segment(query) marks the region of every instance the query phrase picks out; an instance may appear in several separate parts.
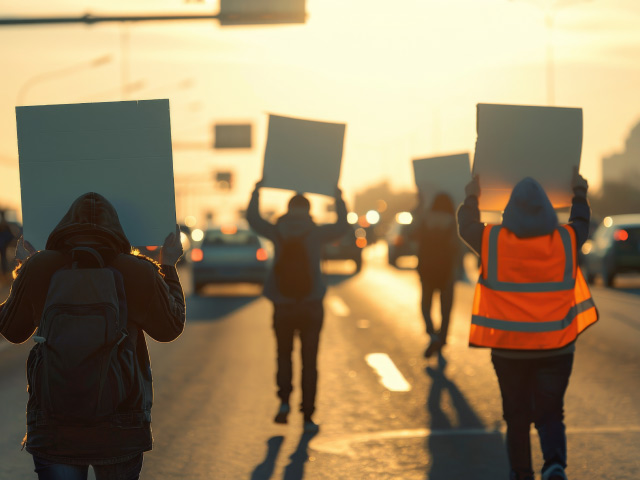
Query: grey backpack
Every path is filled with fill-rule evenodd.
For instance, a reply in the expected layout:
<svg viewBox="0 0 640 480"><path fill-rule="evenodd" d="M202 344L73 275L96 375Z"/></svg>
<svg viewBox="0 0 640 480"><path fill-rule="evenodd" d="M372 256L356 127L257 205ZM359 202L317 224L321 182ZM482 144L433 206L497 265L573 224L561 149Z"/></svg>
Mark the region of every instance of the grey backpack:
<svg viewBox="0 0 640 480"><path fill-rule="evenodd" d="M108 420L127 395L127 384L131 385L131 379L123 378L123 370L120 359L127 334L127 312L123 278L118 270L105 266L102 256L96 250L86 247L77 247L72 250L72 263L56 272L51 279L40 324L34 339L36 343L29 358L28 373L29 386L37 401L41 418L48 423L56 423L89 425Z"/></svg>

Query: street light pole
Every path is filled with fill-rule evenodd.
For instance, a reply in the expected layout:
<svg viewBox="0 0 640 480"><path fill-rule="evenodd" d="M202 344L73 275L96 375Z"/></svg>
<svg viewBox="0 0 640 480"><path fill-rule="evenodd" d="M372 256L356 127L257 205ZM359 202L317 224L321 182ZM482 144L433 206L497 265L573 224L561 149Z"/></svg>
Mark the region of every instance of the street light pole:
<svg viewBox="0 0 640 480"><path fill-rule="evenodd" d="M592 0L521 0L540 8L544 15L546 34L547 39L546 44L546 90L547 104L551 106L555 105L555 60L554 43L555 13L562 8L581 3L586 3Z"/></svg>
<svg viewBox="0 0 640 480"><path fill-rule="evenodd" d="M551 106L555 105L555 70L554 47L554 43L553 39L554 33L554 18L551 12L545 12L545 22L547 39L546 52L546 80L547 104Z"/></svg>
<svg viewBox="0 0 640 480"><path fill-rule="evenodd" d="M36 75L27 80L21 87L18 92L16 99L16 105L23 105L27 91L36 84L55 78L64 76L89 68L93 68L101 66L112 61L113 58L111 54L107 54L96 58L87 62L81 62L70 66Z"/></svg>

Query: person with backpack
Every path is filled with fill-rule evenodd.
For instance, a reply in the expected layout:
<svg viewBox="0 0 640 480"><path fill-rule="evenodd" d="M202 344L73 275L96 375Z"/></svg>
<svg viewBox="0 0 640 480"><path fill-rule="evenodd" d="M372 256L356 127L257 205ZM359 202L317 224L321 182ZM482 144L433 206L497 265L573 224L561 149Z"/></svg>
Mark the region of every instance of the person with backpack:
<svg viewBox="0 0 640 480"><path fill-rule="evenodd" d="M533 480L530 437L530 426L533 422L539 435L543 458L542 480L566 480L567 448L564 420L564 397L572 369L576 340L579 334L598 320L598 313L578 263L578 251L588 237L590 209L586 196L588 184L575 168L572 185L574 196L568 225L559 225L557 215L542 186L532 178L524 178L513 189L500 225L486 225L480 222L478 203L480 192L479 179L476 175L466 188L466 199L458 211L459 235L481 259L480 275L475 291L469 342L470 346L491 348L491 356L502 396L503 415L507 425L506 441L511 480Z"/></svg>
<svg viewBox="0 0 640 480"><path fill-rule="evenodd" d="M153 397L151 369L144 333L161 342L171 342L183 332L185 321L185 300L175 265L183 253L178 228L166 238L160 254L160 265L135 254L120 224L116 210L104 197L96 193L87 193L77 199L48 237L45 250L34 252L18 267L9 297L0 307L0 333L11 343L22 343L32 337L35 342L27 361L28 398L27 409L27 432L22 444L33 457L36 471L40 480L86 480L90 464L99 480L131 480L139 478L144 452L152 449L151 412ZM18 250L19 258L25 259L29 244L21 239Z"/></svg>
<svg viewBox="0 0 640 480"><path fill-rule="evenodd" d="M425 358L429 358L434 354L439 352L446 343L454 294L455 275L460 252L455 217L455 209L452 199L448 194L441 192L435 195L429 208L425 208L422 195L420 193L418 205L413 213L413 220L406 232L408 236L418 243L418 263L417 270L420 278L422 289L422 296L421 305L427 333L431 339L424 353ZM436 330L431 315L433 295L437 289L440 293L440 301L441 319L440 328Z"/></svg>
<svg viewBox="0 0 640 480"><path fill-rule="evenodd" d="M305 432L316 432L319 428L311 418L314 412L317 383L317 358L320 333L323 322L324 312L322 303L326 290L320 267L322 244L337 240L351 229L347 219L347 211L340 189L336 189L335 202L337 220L335 224L316 225L310 215L310 203L304 195L296 194L289 200L287 213L274 224L262 218L259 209L259 188L263 185L261 180L256 186L247 209L247 221L256 233L272 241L275 248L274 266L268 274L263 293L274 304L273 325L277 346L277 383L280 405L274 420L277 423L287 423L290 410L289 400L292 389L292 354L294 338L297 332L301 342L302 372L302 398L301 411L303 415Z"/></svg>

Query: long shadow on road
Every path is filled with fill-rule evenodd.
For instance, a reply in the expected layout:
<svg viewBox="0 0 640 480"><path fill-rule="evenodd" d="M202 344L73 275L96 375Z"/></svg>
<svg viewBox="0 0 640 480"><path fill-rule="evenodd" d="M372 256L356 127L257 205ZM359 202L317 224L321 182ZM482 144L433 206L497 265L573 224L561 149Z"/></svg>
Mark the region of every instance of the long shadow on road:
<svg viewBox="0 0 640 480"><path fill-rule="evenodd" d="M273 474L280 448L284 440L284 436L275 436L268 439L267 444L267 453L265 459L260 464L256 466L249 480L270 480Z"/></svg>
<svg viewBox="0 0 640 480"><path fill-rule="evenodd" d="M309 443L316 433L303 433L295 450L290 456L290 462L286 467L283 474L283 480L302 480L304 477L304 468L305 464L308 460L308 447ZM251 475L250 480L270 480L274 472L278 455L281 447L284 440L284 436L276 436L268 439L267 444L267 453L265 458L260 464L256 466Z"/></svg>
<svg viewBox="0 0 640 480"><path fill-rule="evenodd" d="M433 379L426 403L429 414L431 432L427 439L427 448L432 459L425 478L432 480L471 479L478 480L492 480L498 478L506 478L509 470L504 442L500 432L488 430L455 383L445 376L446 359L440 354L437 368L427 367L425 372ZM449 398L449 402L445 402L445 393Z"/></svg>

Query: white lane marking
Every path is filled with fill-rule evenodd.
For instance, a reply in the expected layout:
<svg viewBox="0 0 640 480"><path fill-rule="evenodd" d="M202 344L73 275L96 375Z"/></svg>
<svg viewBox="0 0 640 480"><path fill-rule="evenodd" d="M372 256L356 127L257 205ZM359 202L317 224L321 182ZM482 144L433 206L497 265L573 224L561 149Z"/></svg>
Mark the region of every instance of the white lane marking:
<svg viewBox="0 0 640 480"><path fill-rule="evenodd" d="M357 328L362 329L366 329L370 327L370 321L366 319L361 319L356 322L356 324Z"/></svg>
<svg viewBox="0 0 640 480"><path fill-rule="evenodd" d="M338 296L330 296L325 300L331 311L335 316L346 317L350 316L350 310L346 303Z"/></svg>
<svg viewBox="0 0 640 480"><path fill-rule="evenodd" d="M319 452L355 457L356 453L352 448L354 444L408 438L424 438L438 436L446 437L465 436L482 436L503 435L507 432L504 426L497 430L490 430L479 428L453 429L429 429L425 428L396 430L372 432L341 436L333 438L317 437L309 444L311 448ZM640 433L640 425L631 425L627 426L602 426L567 428L567 434L605 434L628 433ZM537 435L532 428L531 435Z"/></svg>
<svg viewBox="0 0 640 480"><path fill-rule="evenodd" d="M386 353L372 353L366 355L365 358L366 362L373 368L380 377L380 381L388 390L392 391L407 392L411 390L411 386Z"/></svg>

